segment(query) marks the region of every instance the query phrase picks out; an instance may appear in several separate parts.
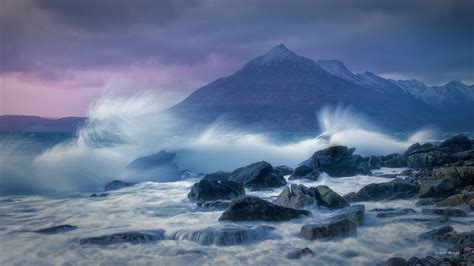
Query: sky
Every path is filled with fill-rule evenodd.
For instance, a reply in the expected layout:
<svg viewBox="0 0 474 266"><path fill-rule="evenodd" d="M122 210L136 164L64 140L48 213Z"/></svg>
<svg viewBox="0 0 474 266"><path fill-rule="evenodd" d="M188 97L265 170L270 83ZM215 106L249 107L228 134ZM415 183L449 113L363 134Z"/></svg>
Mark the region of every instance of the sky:
<svg viewBox="0 0 474 266"><path fill-rule="evenodd" d="M220 77L229 75L245 63L282 43L298 54L313 59L337 59L342 61L353 71L359 73L369 71L388 78L401 79L418 79L430 85L440 85L452 80L460 80L470 85L474 82L474 0L443 1L438 0L398 1L365 0L354 1L328 0L305 1L301 0L243 0L239 1L213 0L133 0L0 0L0 115L7 114L37 115L50 117L83 116L93 100L104 94L126 95L152 91L157 93L168 106L178 102L198 88Z"/></svg>

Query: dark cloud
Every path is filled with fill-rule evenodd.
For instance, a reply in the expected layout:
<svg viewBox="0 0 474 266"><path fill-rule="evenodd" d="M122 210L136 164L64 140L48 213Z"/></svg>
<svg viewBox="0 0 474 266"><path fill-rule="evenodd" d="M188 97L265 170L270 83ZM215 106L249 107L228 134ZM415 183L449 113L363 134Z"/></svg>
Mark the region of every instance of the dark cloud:
<svg viewBox="0 0 474 266"><path fill-rule="evenodd" d="M156 61L162 66L171 65L199 65L214 58L222 61L221 73L214 73L215 78L222 76L254 57L282 42L299 54L315 59L340 59L357 72L369 71L384 74L394 74L417 78L429 83L437 84L454 79L474 82L474 18L474 2L469 0L445 1L432 0L428 1L344 1L336 0L314 1L208 1L94 0L38 0L33 2L4 0L8 7L1 15L2 45L2 59L1 71L32 71L46 68L73 69L120 67L143 62ZM190 72L187 78L192 79L194 74Z"/></svg>

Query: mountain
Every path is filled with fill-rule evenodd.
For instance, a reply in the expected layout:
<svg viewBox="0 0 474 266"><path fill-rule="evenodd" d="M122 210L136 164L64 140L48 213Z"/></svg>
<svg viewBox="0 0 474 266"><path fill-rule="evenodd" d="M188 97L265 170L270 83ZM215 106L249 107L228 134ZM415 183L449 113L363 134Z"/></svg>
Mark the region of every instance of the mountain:
<svg viewBox="0 0 474 266"><path fill-rule="evenodd" d="M77 128L84 124L86 118L82 117L68 117L57 119L52 119L35 116L11 115L0 116L0 132L64 132L71 133L75 132Z"/></svg>
<svg viewBox="0 0 474 266"><path fill-rule="evenodd" d="M401 130L414 129L420 126L441 123L444 127L449 121L438 116L437 109L424 102L417 99L395 84L371 73L353 74L341 63L332 64L320 61L319 63L296 54L280 44L265 54L252 60L231 75L217 80L198 89L185 99L169 110L187 119L193 123L206 125L223 115L245 127L255 129L294 131L299 130L318 130L315 112L327 105L337 105L350 106L367 116L378 125L388 129Z"/></svg>

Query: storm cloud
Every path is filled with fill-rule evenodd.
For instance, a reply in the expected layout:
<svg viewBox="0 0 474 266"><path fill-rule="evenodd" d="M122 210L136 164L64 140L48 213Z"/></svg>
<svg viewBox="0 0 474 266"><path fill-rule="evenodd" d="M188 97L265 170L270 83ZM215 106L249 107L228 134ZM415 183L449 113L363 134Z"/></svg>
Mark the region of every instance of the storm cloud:
<svg viewBox="0 0 474 266"><path fill-rule="evenodd" d="M0 15L1 45L1 74L8 82L1 87L3 98L28 97L26 91L13 97L21 88L20 84L40 84L30 91L65 96L64 89L83 95L81 102L66 111L52 110L47 113L62 115L81 114L89 101L99 94L104 87L117 86L127 90L156 89L167 91L175 102L184 97L196 88L222 76L228 75L247 61L282 43L298 54L314 59L339 59L355 72L370 71L387 77L404 78L416 78L429 84L440 84L453 80L474 83L474 2L469 0L449 1L340 1L336 0L304 1L209 1L94 0L28 0L22 1L2 0ZM0 113L26 112L4 105Z"/></svg>

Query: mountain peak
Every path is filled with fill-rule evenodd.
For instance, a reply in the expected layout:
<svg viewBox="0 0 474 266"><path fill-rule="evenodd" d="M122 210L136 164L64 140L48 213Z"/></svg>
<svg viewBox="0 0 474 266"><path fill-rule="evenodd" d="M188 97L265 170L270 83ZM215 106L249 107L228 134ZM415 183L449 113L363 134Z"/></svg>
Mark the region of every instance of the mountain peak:
<svg viewBox="0 0 474 266"><path fill-rule="evenodd" d="M356 78L354 74L344 65L344 63L338 60L319 60L318 59L317 64L326 71L336 76L349 80L355 80Z"/></svg>
<svg viewBox="0 0 474 266"><path fill-rule="evenodd" d="M279 44L273 48L265 54L262 57L261 63L267 64L284 60L289 59L295 58L299 57L295 53L291 51L283 44Z"/></svg>

